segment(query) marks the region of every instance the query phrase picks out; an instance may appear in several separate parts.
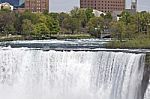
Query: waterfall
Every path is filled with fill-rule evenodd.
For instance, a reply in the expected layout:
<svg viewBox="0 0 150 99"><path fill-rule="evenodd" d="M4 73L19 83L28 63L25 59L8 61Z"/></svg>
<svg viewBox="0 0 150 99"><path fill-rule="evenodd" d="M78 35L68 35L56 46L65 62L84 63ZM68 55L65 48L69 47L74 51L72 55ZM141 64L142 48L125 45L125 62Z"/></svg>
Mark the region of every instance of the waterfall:
<svg viewBox="0 0 150 99"><path fill-rule="evenodd" d="M143 99L150 99L150 82L149 80L149 84L145 94L145 98Z"/></svg>
<svg viewBox="0 0 150 99"><path fill-rule="evenodd" d="M0 52L0 95L1 99L143 99L141 89L141 84L143 78L145 55L143 54L128 53L118 52L111 52L101 51L97 52L87 51L80 51L76 52L72 51L68 52L62 51L51 51L33 50L21 48L11 48L9 49L1 49Z"/></svg>

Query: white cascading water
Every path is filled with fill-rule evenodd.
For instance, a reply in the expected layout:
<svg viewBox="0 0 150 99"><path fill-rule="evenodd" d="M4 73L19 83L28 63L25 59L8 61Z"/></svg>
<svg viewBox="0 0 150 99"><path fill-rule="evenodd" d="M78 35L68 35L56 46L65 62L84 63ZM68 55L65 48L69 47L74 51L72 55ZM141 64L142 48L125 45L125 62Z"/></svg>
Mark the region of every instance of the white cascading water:
<svg viewBox="0 0 150 99"><path fill-rule="evenodd" d="M0 51L0 98L3 99L142 99L141 95L141 82L143 77L145 54L138 54L118 52L107 52L103 51L97 52L86 52L82 51L74 52L75 51L67 52L51 51L33 50L20 48L16 49L11 48L6 50L2 49Z"/></svg>
<svg viewBox="0 0 150 99"><path fill-rule="evenodd" d="M145 98L143 99L150 99L150 81L149 79L149 84L145 94Z"/></svg>

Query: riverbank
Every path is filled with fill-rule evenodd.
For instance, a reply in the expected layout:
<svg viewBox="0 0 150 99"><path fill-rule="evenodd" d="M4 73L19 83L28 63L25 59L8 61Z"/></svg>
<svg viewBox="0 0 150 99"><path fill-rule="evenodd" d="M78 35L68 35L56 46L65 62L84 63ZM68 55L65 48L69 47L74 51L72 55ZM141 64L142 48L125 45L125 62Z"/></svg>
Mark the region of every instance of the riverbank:
<svg viewBox="0 0 150 99"><path fill-rule="evenodd" d="M121 41L115 40L107 44L106 43L106 48L113 48L128 49L150 49L150 38L135 38L137 39L127 40Z"/></svg>
<svg viewBox="0 0 150 99"><path fill-rule="evenodd" d="M8 35L6 36L0 36L0 42L7 41L13 41L20 40L24 40L24 37L21 35Z"/></svg>
<svg viewBox="0 0 150 99"><path fill-rule="evenodd" d="M85 39L96 38L94 37L89 34L60 34L58 35L52 35L49 37L43 37L45 36L41 37L31 36L17 35L12 35L4 36L0 36L0 42L6 41L10 41L23 40L39 40L54 39Z"/></svg>
<svg viewBox="0 0 150 99"><path fill-rule="evenodd" d="M39 37L32 36L16 35L0 36L0 42L9 41L25 40L43 40L56 39L60 40L58 39L62 40L60 39L64 40L62 39L94 39L92 38L97 39L89 34L59 34L57 35L52 35L49 37L43 37L45 36ZM138 37L139 38L128 40L124 40L120 41L118 40L114 40L110 41L103 46L104 48L117 49L115 48L124 49L150 49L150 38L145 38L147 37L142 38Z"/></svg>

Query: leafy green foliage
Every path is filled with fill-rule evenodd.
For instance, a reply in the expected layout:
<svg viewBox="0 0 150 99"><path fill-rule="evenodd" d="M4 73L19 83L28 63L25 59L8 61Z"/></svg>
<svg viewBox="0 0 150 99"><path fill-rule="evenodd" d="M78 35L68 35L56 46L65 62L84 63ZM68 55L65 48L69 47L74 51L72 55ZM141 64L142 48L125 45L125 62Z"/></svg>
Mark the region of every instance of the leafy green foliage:
<svg viewBox="0 0 150 99"><path fill-rule="evenodd" d="M42 13L32 13L31 11L27 10L25 12L21 13L17 13L6 10L1 10L0 13L0 33L6 34L10 33L13 34L17 34L27 36L31 36L35 37L40 36L40 37L44 35L46 37L50 37L51 35L60 33L60 31L65 30L64 33L72 33L72 34L80 32L85 29L86 29L88 25L88 20L89 22L90 18L94 17L93 10L91 9L85 9L75 8L70 12L72 13L49 13L46 11ZM6 32L8 33L5 33Z"/></svg>
<svg viewBox="0 0 150 99"><path fill-rule="evenodd" d="M150 26L150 13L144 12L138 12L134 14L132 14L128 12L123 12L120 16L120 20L115 22L111 22L111 27L113 38L117 39L107 45L108 47L115 48L150 48L150 30L149 32Z"/></svg>
<svg viewBox="0 0 150 99"><path fill-rule="evenodd" d="M34 26L31 21L32 20L24 19L23 22L22 27L22 31L24 35L31 35L33 32Z"/></svg>
<svg viewBox="0 0 150 99"><path fill-rule="evenodd" d="M68 17L70 18L65 18L63 22L63 28L64 28L71 31L72 33L72 35L75 31L76 30L78 29L79 25L78 19L76 18Z"/></svg>
<svg viewBox="0 0 150 99"><path fill-rule="evenodd" d="M8 11L1 13L0 16L0 29L1 33L6 34L11 33L15 31L14 24L16 20L15 14L11 12L6 12Z"/></svg>
<svg viewBox="0 0 150 99"><path fill-rule="evenodd" d="M118 38L121 42L125 36L125 26L124 22L120 21L118 22L113 22L112 25L112 30L115 32L113 33L116 38L117 36L117 40Z"/></svg>
<svg viewBox="0 0 150 99"><path fill-rule="evenodd" d="M34 35L37 37L44 37L45 36L50 32L48 28L45 23L39 23L35 25L34 26Z"/></svg>
<svg viewBox="0 0 150 99"><path fill-rule="evenodd" d="M60 30L59 22L56 18L57 14L50 14L46 12L42 13L33 13L27 10L23 13L18 13L7 11L1 10L0 13L0 34L18 34L26 36L41 37L48 37L52 35L50 34L57 34Z"/></svg>
<svg viewBox="0 0 150 99"><path fill-rule="evenodd" d="M13 34L21 35L26 36L41 38L51 38L51 36L56 35L57 37L58 33L60 35L69 34L67 35L74 34L72 35L79 34L86 34L94 36L100 38L102 33L110 33L112 38L115 40L120 40L118 41L123 42L125 40L132 40L136 38L140 35L146 35L145 38L150 38L150 13L144 11L142 12L138 12L133 14L126 11L124 11L119 15L120 19L116 21L117 20L114 20L111 14L111 13L102 14L98 17L94 16L93 11L94 10L90 8L84 9L86 8L78 8L76 7L69 12L71 13L63 13L65 12L59 13L48 13L48 11L46 11L42 13L33 13L27 10L25 12L21 13L16 13L11 11L7 9L0 10L0 34L4 35Z"/></svg>
<svg viewBox="0 0 150 99"><path fill-rule="evenodd" d="M139 35L146 35L144 34L149 35L146 37L149 37L150 31L149 32L150 24L150 13L144 12L139 12L141 13L137 12L136 14L132 14L128 12L125 12L125 11L120 15L120 19L119 21L111 22L111 26L112 34L114 38L122 40L123 39L133 39L137 37ZM119 37L118 35L119 33Z"/></svg>
<svg viewBox="0 0 150 99"><path fill-rule="evenodd" d="M103 17L94 17L90 19L88 23L88 28L90 33L93 35L97 37L99 37L103 31L104 27L104 21Z"/></svg>

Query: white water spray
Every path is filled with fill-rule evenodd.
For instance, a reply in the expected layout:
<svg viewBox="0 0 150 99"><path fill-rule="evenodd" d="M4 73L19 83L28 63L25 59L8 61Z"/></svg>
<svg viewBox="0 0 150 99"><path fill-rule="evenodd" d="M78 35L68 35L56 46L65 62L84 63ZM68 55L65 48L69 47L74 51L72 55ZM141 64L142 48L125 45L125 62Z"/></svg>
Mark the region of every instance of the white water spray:
<svg viewBox="0 0 150 99"><path fill-rule="evenodd" d="M82 51L76 52L73 51L69 52L47 51L37 50L19 49L11 49L6 50L0 50L0 95L1 99L142 99L141 95L141 84L143 76L144 66L144 62L145 54L138 54L118 52L106 52L102 51L98 52L86 52Z"/></svg>

